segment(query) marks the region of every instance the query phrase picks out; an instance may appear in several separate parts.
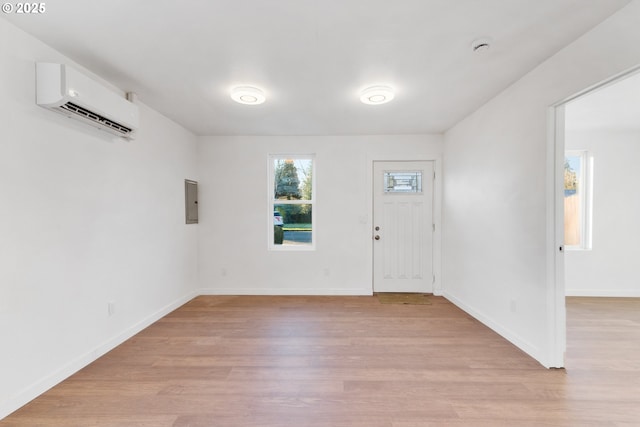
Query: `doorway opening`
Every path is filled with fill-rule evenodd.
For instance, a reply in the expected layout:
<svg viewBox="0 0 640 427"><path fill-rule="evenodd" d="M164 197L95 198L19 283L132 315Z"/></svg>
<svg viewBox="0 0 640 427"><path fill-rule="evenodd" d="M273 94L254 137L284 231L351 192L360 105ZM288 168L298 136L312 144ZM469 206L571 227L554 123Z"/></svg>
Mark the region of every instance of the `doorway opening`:
<svg viewBox="0 0 640 427"><path fill-rule="evenodd" d="M552 358L556 366L575 365L575 344L567 334L567 323L585 322L584 307L592 297L595 305L599 297L640 297L640 275L635 267L635 261L640 255L634 236L640 235L640 228L636 219L640 214L640 204L635 183L640 180L640 170L637 166L640 150L640 66L600 83L554 106L552 112L554 134L550 154L553 158L553 177L550 181L553 188L553 253L550 257L555 288L552 294L553 313ZM602 312L600 308L593 306L593 313ZM570 353L565 364L565 352L568 348ZM620 304L608 304L614 308ZM581 316L572 319L566 316Z"/></svg>

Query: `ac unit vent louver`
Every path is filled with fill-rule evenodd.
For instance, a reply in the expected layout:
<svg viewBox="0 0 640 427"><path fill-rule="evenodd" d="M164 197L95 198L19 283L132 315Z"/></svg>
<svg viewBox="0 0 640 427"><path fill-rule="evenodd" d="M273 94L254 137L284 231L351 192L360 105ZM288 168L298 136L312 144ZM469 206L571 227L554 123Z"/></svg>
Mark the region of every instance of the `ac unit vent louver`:
<svg viewBox="0 0 640 427"><path fill-rule="evenodd" d="M36 101L38 105L84 122L115 135L129 139L133 139L139 123L139 110L137 105L91 78L63 64L47 63L36 63L37 81Z"/></svg>
<svg viewBox="0 0 640 427"><path fill-rule="evenodd" d="M59 107L65 110L78 115L92 121L102 125L108 127L125 136L131 133L132 129L119 124L72 103L69 102Z"/></svg>

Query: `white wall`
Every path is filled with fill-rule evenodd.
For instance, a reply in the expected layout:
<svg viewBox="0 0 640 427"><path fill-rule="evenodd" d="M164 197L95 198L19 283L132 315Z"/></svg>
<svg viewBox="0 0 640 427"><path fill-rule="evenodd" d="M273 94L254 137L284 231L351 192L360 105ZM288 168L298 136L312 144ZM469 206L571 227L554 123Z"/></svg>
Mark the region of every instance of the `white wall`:
<svg viewBox="0 0 640 427"><path fill-rule="evenodd" d="M35 106L35 61L72 62L0 18L0 260L0 418L6 415L191 297L196 289L197 259L197 226L184 225L184 178L196 178L196 137L146 106L141 106L141 129L137 140L130 142L116 141L105 133ZM116 302L115 315L108 317L107 301Z"/></svg>
<svg viewBox="0 0 640 427"><path fill-rule="evenodd" d="M371 168L372 160L437 159L441 158L442 136L428 136L258 137L208 137L200 139L199 148L200 199L199 276L202 293L227 294L321 294L364 295L372 293ZM316 235L316 251L307 252L269 252L267 243L268 187L268 154L316 154L316 204L314 208Z"/></svg>
<svg viewBox="0 0 640 427"><path fill-rule="evenodd" d="M535 69L450 130L445 134L443 220L443 278L445 295L457 304L506 337L546 366L557 365L559 358L554 346L553 303L557 299L550 282L555 244L547 240L552 222L548 218L547 204L551 199L547 181L550 173L547 155L548 107L588 87L640 63L640 2L634 1Z"/></svg>
<svg viewBox="0 0 640 427"><path fill-rule="evenodd" d="M640 197L638 197L638 183L640 183L640 169L637 164L640 157L640 132L600 131L571 131L566 133L565 146L566 150L587 150L594 160L593 205L593 250L568 250L565 254L566 294L573 296L611 296L640 297L640 271L637 266L640 255L640 245L638 241L640 234Z"/></svg>

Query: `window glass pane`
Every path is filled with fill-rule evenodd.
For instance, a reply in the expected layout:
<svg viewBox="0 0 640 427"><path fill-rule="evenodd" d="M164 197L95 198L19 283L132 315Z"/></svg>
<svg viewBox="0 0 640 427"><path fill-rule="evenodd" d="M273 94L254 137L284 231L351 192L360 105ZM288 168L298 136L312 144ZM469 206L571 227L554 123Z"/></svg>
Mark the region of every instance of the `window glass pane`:
<svg viewBox="0 0 640 427"><path fill-rule="evenodd" d="M274 206L274 244L279 245L312 245L312 204L294 204L274 205Z"/></svg>
<svg viewBox="0 0 640 427"><path fill-rule="evenodd" d="M274 200L312 200L312 159L285 159L279 158L274 160L273 169L274 167Z"/></svg>
<svg viewBox="0 0 640 427"><path fill-rule="evenodd" d="M583 183L581 182L583 163L583 157L576 155L565 155L564 176L564 209L565 245L572 246L580 246L582 243L582 229L583 214L582 209L583 205L582 200L582 191Z"/></svg>
<svg viewBox="0 0 640 427"><path fill-rule="evenodd" d="M384 172L384 193L422 193L422 171L416 171L414 172Z"/></svg>

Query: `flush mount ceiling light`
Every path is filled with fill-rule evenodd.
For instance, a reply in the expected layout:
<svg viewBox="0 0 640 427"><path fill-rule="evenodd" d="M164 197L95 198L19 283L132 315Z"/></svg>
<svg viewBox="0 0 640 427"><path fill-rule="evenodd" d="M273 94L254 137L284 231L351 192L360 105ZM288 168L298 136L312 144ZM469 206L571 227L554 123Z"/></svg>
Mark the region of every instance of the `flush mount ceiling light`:
<svg viewBox="0 0 640 427"><path fill-rule="evenodd" d="M231 98L235 101L242 104L251 105L256 105L264 103L266 99L264 92L260 89L255 87L249 86L240 86L232 88L231 93Z"/></svg>
<svg viewBox="0 0 640 427"><path fill-rule="evenodd" d="M371 105L378 105L386 103L390 101L394 98L394 94L393 89L387 86L373 86L368 88L367 88L362 91L360 97L361 102Z"/></svg>

